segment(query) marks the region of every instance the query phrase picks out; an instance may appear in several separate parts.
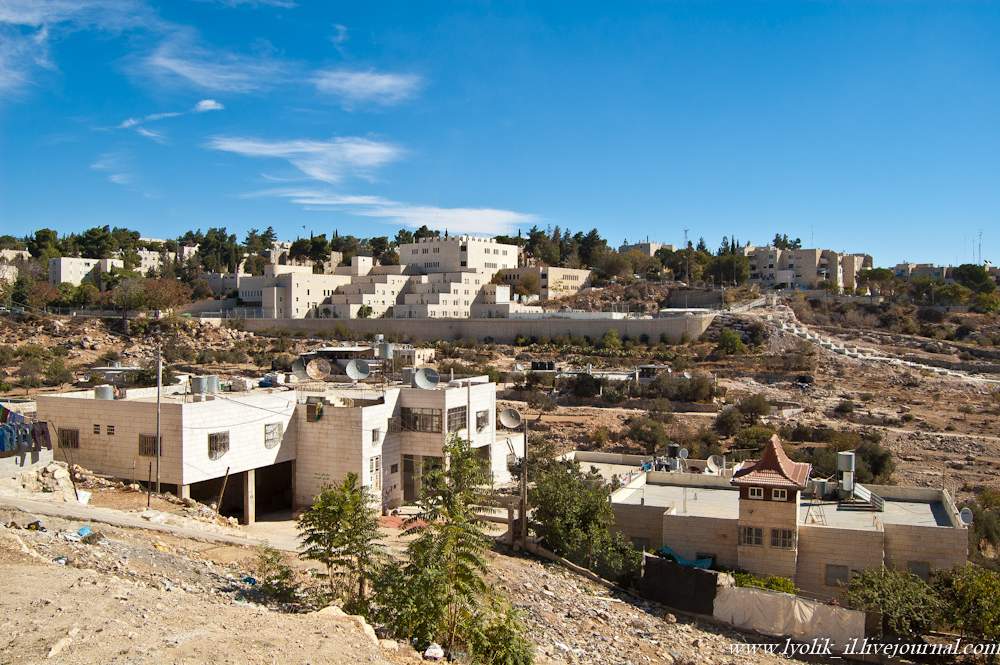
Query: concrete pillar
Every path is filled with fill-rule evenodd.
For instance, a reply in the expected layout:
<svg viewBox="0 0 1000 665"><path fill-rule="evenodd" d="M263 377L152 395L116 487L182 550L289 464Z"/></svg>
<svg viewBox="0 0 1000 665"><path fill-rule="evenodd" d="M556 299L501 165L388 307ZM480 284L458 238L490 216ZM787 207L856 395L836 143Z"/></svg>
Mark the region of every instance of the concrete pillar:
<svg viewBox="0 0 1000 665"><path fill-rule="evenodd" d="M296 505L296 489L297 485L296 480L296 475L297 471L296 464L296 460L289 461L290 467L291 479L290 483L292 500L291 501L291 506L294 512Z"/></svg>
<svg viewBox="0 0 1000 665"><path fill-rule="evenodd" d="M186 484L182 485L178 485L178 498L183 499L189 499L191 495L190 492L190 484Z"/></svg>
<svg viewBox="0 0 1000 665"><path fill-rule="evenodd" d="M243 472L243 509L241 523L249 525L255 523L255 470L251 469Z"/></svg>

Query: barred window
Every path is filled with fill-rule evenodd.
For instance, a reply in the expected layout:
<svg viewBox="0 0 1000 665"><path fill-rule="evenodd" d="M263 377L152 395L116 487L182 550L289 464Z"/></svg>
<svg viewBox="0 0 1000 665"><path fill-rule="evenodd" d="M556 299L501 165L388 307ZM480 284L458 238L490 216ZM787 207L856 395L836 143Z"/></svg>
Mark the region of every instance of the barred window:
<svg viewBox="0 0 1000 665"><path fill-rule="evenodd" d="M739 537L740 544L745 545L751 545L758 546L762 545L762 528L756 527L749 527L745 526L740 528Z"/></svg>
<svg viewBox="0 0 1000 665"><path fill-rule="evenodd" d="M794 546L794 532L790 529L771 529L771 547L786 549L792 549Z"/></svg>
<svg viewBox="0 0 1000 665"><path fill-rule="evenodd" d="M209 458L212 460L220 459L229 449L229 432L224 432L212 433L208 434L208 446Z"/></svg>
<svg viewBox="0 0 1000 665"><path fill-rule="evenodd" d="M107 425L106 427L106 431L107 435L111 436L115 435L115 425Z"/></svg>
<svg viewBox="0 0 1000 665"><path fill-rule="evenodd" d="M484 410L476 412L476 427L478 433L489 427L490 422L489 415L489 410Z"/></svg>
<svg viewBox="0 0 1000 665"><path fill-rule="evenodd" d="M456 432L466 428L467 426L467 406L463 406L449 409L447 413L448 427L448 432Z"/></svg>
<svg viewBox="0 0 1000 665"><path fill-rule="evenodd" d="M426 408L411 408L403 407L400 412L402 429L409 431L440 433L442 430L442 413L440 409Z"/></svg>
<svg viewBox="0 0 1000 665"><path fill-rule="evenodd" d="M372 430L371 441L373 443L378 443L380 438L381 433L380 429L377 428Z"/></svg>
<svg viewBox="0 0 1000 665"><path fill-rule="evenodd" d="M98 424L94 424L93 427L93 434L98 435L101 433L101 426Z"/></svg>
<svg viewBox="0 0 1000 665"><path fill-rule="evenodd" d="M157 452L156 449L156 438L155 434L139 434L139 455L145 457L155 457ZM162 435L160 441L161 446L160 451L162 456Z"/></svg>
<svg viewBox="0 0 1000 665"><path fill-rule="evenodd" d="M283 435L283 423L269 423L264 425L264 444L266 449L272 449L280 445Z"/></svg>
<svg viewBox="0 0 1000 665"><path fill-rule="evenodd" d="M58 431L59 448L68 448L79 449L79 429L60 429Z"/></svg>
<svg viewBox="0 0 1000 665"><path fill-rule="evenodd" d="M381 467L382 460L381 456L374 456L369 459L369 468L372 486L373 489L380 490L382 487L382 465Z"/></svg>

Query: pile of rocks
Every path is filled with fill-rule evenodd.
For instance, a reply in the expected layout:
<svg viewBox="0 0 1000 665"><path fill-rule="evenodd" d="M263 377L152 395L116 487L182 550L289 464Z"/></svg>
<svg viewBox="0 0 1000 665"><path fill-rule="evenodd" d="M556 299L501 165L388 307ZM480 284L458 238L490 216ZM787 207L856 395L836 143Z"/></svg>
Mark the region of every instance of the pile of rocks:
<svg viewBox="0 0 1000 665"><path fill-rule="evenodd" d="M20 477L21 487L29 491L37 492L60 493L66 501L75 501L75 494L69 470L64 462L54 461L43 467L29 470L22 473Z"/></svg>

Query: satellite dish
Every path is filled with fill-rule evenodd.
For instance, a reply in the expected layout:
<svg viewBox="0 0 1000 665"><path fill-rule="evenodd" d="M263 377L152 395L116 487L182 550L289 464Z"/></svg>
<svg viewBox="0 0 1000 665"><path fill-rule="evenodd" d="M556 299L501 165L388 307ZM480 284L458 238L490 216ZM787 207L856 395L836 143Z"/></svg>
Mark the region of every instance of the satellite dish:
<svg viewBox="0 0 1000 665"><path fill-rule="evenodd" d="M427 390L435 388L438 384L440 379L438 372L430 368L420 368L414 375L413 383L416 387Z"/></svg>
<svg viewBox="0 0 1000 665"><path fill-rule="evenodd" d="M963 524L967 526L972 525L974 520L974 516L973 512L970 508L966 507L960 511L960 518Z"/></svg>
<svg viewBox="0 0 1000 665"><path fill-rule="evenodd" d="M348 377L355 381L363 380L370 375L370 368L368 363L361 359L352 359L346 366L345 371Z"/></svg>
<svg viewBox="0 0 1000 665"><path fill-rule="evenodd" d="M510 408L504 408L499 415L499 420L502 426L507 429L512 430L518 429L522 424L522 416L516 409Z"/></svg>
<svg viewBox="0 0 1000 665"><path fill-rule="evenodd" d="M681 448L678 453L678 457L681 459L687 459L689 455L689 452L687 448Z"/></svg>
<svg viewBox="0 0 1000 665"><path fill-rule="evenodd" d="M332 373L332 367L327 359L319 357L308 362L305 366L305 371L310 379L318 381L326 379Z"/></svg>
<svg viewBox="0 0 1000 665"><path fill-rule="evenodd" d="M301 380L307 380L309 376L306 370L305 363L301 357L299 357L292 363L291 370L296 377Z"/></svg>
<svg viewBox="0 0 1000 665"><path fill-rule="evenodd" d="M724 463L722 456L718 455L710 455L706 462L706 468L710 473L717 474L721 471Z"/></svg>

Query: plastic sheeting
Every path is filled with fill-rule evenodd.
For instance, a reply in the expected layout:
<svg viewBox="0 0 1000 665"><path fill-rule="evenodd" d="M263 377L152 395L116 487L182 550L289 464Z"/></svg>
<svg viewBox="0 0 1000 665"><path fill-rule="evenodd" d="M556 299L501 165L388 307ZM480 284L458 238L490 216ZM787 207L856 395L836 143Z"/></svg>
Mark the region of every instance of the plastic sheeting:
<svg viewBox="0 0 1000 665"><path fill-rule="evenodd" d="M865 635L865 612L833 606L787 594L746 587L720 587L717 591L713 609L713 617L738 628L754 631L764 635L787 637L803 642L816 638L830 638L837 649L842 649L853 638L862 639Z"/></svg>

